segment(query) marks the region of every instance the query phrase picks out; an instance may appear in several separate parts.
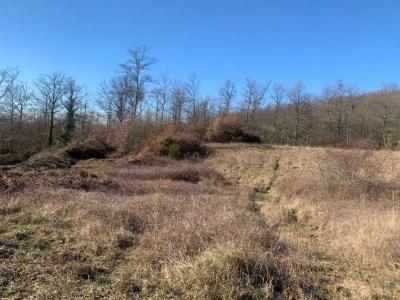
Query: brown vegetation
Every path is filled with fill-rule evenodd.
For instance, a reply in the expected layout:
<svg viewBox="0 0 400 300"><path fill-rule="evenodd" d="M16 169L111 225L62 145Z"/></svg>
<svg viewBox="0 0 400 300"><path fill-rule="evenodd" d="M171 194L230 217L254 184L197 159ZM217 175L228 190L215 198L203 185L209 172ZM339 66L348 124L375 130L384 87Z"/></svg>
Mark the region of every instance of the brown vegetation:
<svg viewBox="0 0 400 300"><path fill-rule="evenodd" d="M281 242L258 213L252 199L246 194L227 189L223 178L214 171L197 162L159 157L140 156L131 158L79 161L67 168L35 169L28 165L19 166L4 172L2 178L20 178L24 185L20 189L10 190L0 195L0 239L1 271L0 292L2 297L21 298L31 296L47 298L62 297L166 298L196 299L205 298L298 298L322 292L317 279L306 271L313 266L308 262L299 262L291 258L288 246Z"/></svg>
<svg viewBox="0 0 400 300"><path fill-rule="evenodd" d="M210 156L201 160L173 159L167 155L155 155L149 152L120 158L92 159L92 148L104 149L105 145L92 142L86 145L78 143L65 148L34 155L26 162L3 169L0 174L0 296L6 298L21 298L32 296L45 298L76 297L179 299L245 299L384 298L395 298L400 294L398 270L399 263L398 182L398 152L388 151L332 149L236 144L209 144ZM73 158L67 154L70 149L83 154ZM166 142L160 138L164 151Z"/></svg>
<svg viewBox="0 0 400 300"><path fill-rule="evenodd" d="M207 154L207 150L204 144L199 140L190 136L172 136L160 137L156 139L149 142L142 153L143 154L149 154L163 156L168 156L175 159L192 158L190 159L203 157Z"/></svg>
<svg viewBox="0 0 400 300"><path fill-rule="evenodd" d="M20 155L11 153L6 153L8 154L1 154L0 157L0 165L14 165L20 163L24 160L24 157Z"/></svg>
<svg viewBox="0 0 400 300"><path fill-rule="evenodd" d="M350 150L323 149L319 148L242 146L236 145L222 147L214 144L215 155L209 159L208 163L230 180L236 182L244 188L252 188L262 212L272 225L276 226L278 235L288 244L292 246L291 255L301 261L310 257L317 267L316 276L321 279L330 279L323 297L335 299L342 298L368 299L373 298L398 298L400 294L399 259L399 189L399 153L391 151Z"/></svg>
<svg viewBox="0 0 400 300"><path fill-rule="evenodd" d="M261 140L259 136L244 131L241 127L240 123L237 119L221 118L216 118L211 124L208 128L206 135L206 139L209 141L222 143L231 142L258 143L261 143Z"/></svg>

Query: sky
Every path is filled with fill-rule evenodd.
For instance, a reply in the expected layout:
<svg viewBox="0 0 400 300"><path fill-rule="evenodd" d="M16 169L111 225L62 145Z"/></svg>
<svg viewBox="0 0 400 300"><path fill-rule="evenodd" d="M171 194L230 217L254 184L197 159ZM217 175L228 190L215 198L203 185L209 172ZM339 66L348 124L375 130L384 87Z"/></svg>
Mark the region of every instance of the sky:
<svg viewBox="0 0 400 300"><path fill-rule="evenodd" d="M243 87L245 79L249 77L260 82L273 81L289 86L299 80L303 81L310 92L317 92L326 84L341 80L358 85L363 92L380 88L384 82L400 82L400 1L390 0L282 0L278 1L260 0L108 0L0 0L0 69L7 67L18 67L24 80L31 82L44 73L61 71L85 84L91 92L95 93L100 83L113 75L120 64L126 60L128 48L144 45L150 48L150 55L158 60L151 70L154 76L164 73L178 80L184 80L194 71L200 79L202 95L215 94L225 80L230 79L237 82L239 88Z"/></svg>

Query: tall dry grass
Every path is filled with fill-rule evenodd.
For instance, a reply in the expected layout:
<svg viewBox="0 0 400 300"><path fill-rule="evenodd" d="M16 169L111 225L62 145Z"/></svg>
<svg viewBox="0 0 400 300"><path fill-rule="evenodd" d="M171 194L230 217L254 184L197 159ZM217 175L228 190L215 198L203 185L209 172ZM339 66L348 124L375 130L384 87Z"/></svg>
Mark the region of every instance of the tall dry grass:
<svg viewBox="0 0 400 300"><path fill-rule="evenodd" d="M222 147L215 145L216 155L208 162L223 174L243 186L255 190L255 195L267 220L276 227L281 238L297 250L291 254L301 259L309 257L322 268L318 273L321 278L327 277L332 280L328 286L327 294L334 298L397 298L400 294L399 258L400 232L399 214L400 210L399 185L399 172L400 153L393 151L374 151L362 149L337 149L281 147L262 148L258 147ZM275 157L279 157L279 168L274 170ZM272 181L268 190L261 188Z"/></svg>
<svg viewBox="0 0 400 300"><path fill-rule="evenodd" d="M275 234L259 214L251 198L227 188L227 184L219 174L198 162L182 160L178 161L160 157L137 157L131 158L79 161L62 169L43 166L39 169L28 164L3 172L1 176L23 183L18 190L2 190L0 197L0 295L5 298L70 298L155 299L228 299L303 298L320 292L318 279L307 274L308 266L293 259L288 248Z"/></svg>

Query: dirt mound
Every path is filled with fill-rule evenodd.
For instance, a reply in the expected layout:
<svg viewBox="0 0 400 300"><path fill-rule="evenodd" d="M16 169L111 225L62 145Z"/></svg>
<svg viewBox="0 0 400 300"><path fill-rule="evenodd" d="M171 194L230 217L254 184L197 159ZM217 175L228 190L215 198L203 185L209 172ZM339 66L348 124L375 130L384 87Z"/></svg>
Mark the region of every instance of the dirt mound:
<svg viewBox="0 0 400 300"><path fill-rule="evenodd" d="M23 161L23 157L17 154L7 153L8 154L4 154L0 155L0 165L14 165L22 162Z"/></svg>
<svg viewBox="0 0 400 300"><path fill-rule="evenodd" d="M209 127L207 131L206 138L209 141L213 142L226 143L232 142L255 143L261 143L261 138L257 135L244 131L241 127L237 119L231 119L217 118Z"/></svg>
<svg viewBox="0 0 400 300"><path fill-rule="evenodd" d="M95 140L89 140L74 143L65 148L54 150L47 150L34 155L27 160L23 167L46 170L53 169L62 169L69 168L79 160L98 159L104 159L115 149L108 144Z"/></svg>
<svg viewBox="0 0 400 300"><path fill-rule="evenodd" d="M99 159L103 159L107 157L110 153L114 151L114 148L107 144L103 142L96 140L90 140L86 141L78 142L72 144L65 149L65 153L67 157L76 160L85 160L94 158Z"/></svg>
<svg viewBox="0 0 400 300"><path fill-rule="evenodd" d="M68 168L73 165L73 161L65 156L63 152L59 150L55 152L47 151L41 152L33 156L25 162L25 166L29 168L38 169L59 169Z"/></svg>

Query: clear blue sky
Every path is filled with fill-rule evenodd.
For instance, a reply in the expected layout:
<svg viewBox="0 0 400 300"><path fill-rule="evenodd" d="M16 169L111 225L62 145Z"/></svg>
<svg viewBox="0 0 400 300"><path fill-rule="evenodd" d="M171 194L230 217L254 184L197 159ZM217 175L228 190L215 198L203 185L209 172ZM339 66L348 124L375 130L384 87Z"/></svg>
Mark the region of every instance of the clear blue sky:
<svg viewBox="0 0 400 300"><path fill-rule="evenodd" d="M250 0L129 0L0 0L0 68L18 65L25 80L33 80L42 73L60 70L86 84L94 94L100 82L109 78L120 63L126 59L127 48L146 44L159 63L153 68L154 74L167 73L178 79L184 79L194 71L200 77L203 94L214 93L226 78L241 83L249 76L259 81L270 80L290 85L301 78L310 91L317 91L325 84L341 79L358 86L363 90L378 89L383 82L393 81L400 82L400 1L370 0L287 0L276 1Z"/></svg>

